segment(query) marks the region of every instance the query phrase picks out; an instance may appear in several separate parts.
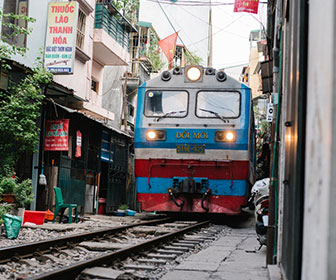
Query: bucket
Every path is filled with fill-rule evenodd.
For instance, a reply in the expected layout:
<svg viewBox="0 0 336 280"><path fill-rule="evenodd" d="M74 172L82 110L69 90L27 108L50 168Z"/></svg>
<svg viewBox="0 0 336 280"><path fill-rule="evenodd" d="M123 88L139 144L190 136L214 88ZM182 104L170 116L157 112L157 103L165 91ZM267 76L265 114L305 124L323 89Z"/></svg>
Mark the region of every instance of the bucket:
<svg viewBox="0 0 336 280"><path fill-rule="evenodd" d="M5 228L7 238L13 239L17 238L18 235L21 227L22 222L22 218L17 216L15 216L8 214L3 215L3 216Z"/></svg>
<svg viewBox="0 0 336 280"><path fill-rule="evenodd" d="M46 220L52 221L54 217L54 213L52 212L48 209L46 212L45 219Z"/></svg>
<svg viewBox="0 0 336 280"><path fill-rule="evenodd" d="M134 216L136 212L136 211L128 209L126 211L126 215L129 216Z"/></svg>

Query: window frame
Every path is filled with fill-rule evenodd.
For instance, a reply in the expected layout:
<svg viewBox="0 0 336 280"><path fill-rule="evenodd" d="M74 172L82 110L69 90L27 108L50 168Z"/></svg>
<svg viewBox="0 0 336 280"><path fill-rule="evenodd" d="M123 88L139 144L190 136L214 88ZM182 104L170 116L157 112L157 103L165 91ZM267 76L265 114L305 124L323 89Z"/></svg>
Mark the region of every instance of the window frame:
<svg viewBox="0 0 336 280"><path fill-rule="evenodd" d="M86 22L87 16L81 9L78 9L78 17L77 24L76 43L76 48L77 46L80 50L84 50L85 40ZM81 20L82 18L82 22Z"/></svg>
<svg viewBox="0 0 336 280"><path fill-rule="evenodd" d="M170 90L162 89L147 89L145 93L144 105L144 109L143 113L145 117L150 118L159 118L163 116L165 114L154 116L148 115L146 114L147 102L147 96L148 92L158 91L167 92L178 92L176 91L184 92L187 94L187 98L186 111L184 116L169 115L164 118L186 118L189 114L190 95L188 91L184 89L180 90L181 89L168 89Z"/></svg>
<svg viewBox="0 0 336 280"><path fill-rule="evenodd" d="M91 80L91 90L96 93L98 94L99 92L99 82L95 79L92 77ZM95 89L93 89L93 83L95 83Z"/></svg>
<svg viewBox="0 0 336 280"><path fill-rule="evenodd" d="M237 119L241 117L241 111L242 99L241 92L237 90L221 90L217 89L211 90L202 90L204 89L200 90L196 93L195 108L195 112L194 112L196 117L202 119L217 119L219 118L214 115L210 117L204 117L200 116L197 114L198 104L198 99L199 93L204 92L223 92L221 93L227 92L231 93L233 92L238 93L239 97L239 112L237 116L233 117L229 117L221 116L225 119Z"/></svg>

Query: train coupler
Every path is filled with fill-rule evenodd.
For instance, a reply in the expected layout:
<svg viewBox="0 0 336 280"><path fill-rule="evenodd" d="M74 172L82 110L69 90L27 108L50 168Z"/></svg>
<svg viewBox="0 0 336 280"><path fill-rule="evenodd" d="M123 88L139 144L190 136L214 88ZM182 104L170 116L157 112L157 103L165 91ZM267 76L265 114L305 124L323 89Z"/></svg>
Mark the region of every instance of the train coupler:
<svg viewBox="0 0 336 280"><path fill-rule="evenodd" d="M177 207L178 206L180 208L182 208L184 205L184 201L182 200L179 204L177 201L173 192L171 188L168 188L168 193L171 198Z"/></svg>
<svg viewBox="0 0 336 280"><path fill-rule="evenodd" d="M209 211L209 207L205 206L204 207L204 202L206 198L212 194L212 192L210 188L203 194L203 196L201 201L201 205L203 209L207 212Z"/></svg>

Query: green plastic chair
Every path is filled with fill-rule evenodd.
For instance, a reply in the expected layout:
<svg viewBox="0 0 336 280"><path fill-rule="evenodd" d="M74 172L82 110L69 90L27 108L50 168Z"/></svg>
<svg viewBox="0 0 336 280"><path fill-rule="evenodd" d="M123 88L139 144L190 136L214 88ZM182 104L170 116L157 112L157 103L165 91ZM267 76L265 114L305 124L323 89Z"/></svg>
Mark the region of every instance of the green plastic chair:
<svg viewBox="0 0 336 280"><path fill-rule="evenodd" d="M55 196L55 210L54 214L53 223L54 223L59 212L61 212L60 220L60 224L61 223L64 212L68 207L69 209L69 216L68 223L70 224L72 221L72 209L75 208L75 219L76 223L78 223L78 219L77 204L64 204L63 202L63 198L61 188L55 187L54 186Z"/></svg>

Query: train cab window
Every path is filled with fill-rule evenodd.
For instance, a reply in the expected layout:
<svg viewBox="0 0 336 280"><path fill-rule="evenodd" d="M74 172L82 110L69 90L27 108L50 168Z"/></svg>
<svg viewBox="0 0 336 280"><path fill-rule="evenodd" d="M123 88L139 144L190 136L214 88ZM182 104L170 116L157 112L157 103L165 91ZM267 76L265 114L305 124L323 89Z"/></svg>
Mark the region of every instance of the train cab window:
<svg viewBox="0 0 336 280"><path fill-rule="evenodd" d="M184 117L187 115L188 105L188 93L185 91L164 91L157 90L153 91L146 91L145 108L145 116L150 117Z"/></svg>
<svg viewBox="0 0 336 280"><path fill-rule="evenodd" d="M200 91L197 95L196 112L196 116L203 118L220 118L218 119L227 118L238 118L240 114L240 93L232 91Z"/></svg>

